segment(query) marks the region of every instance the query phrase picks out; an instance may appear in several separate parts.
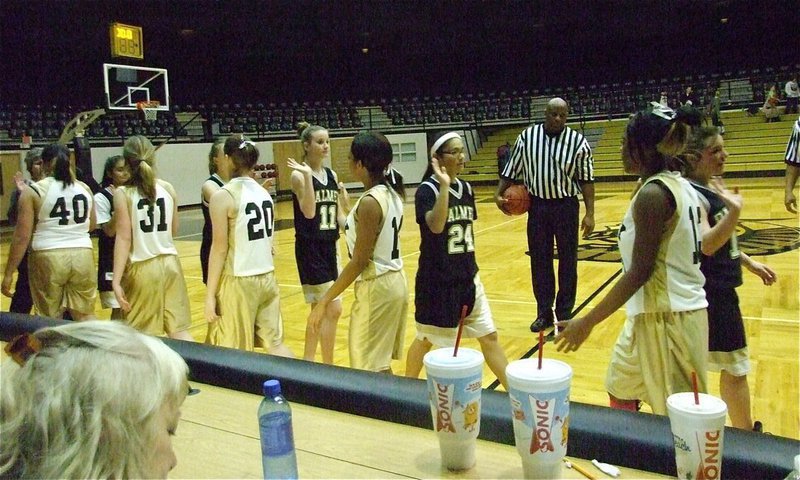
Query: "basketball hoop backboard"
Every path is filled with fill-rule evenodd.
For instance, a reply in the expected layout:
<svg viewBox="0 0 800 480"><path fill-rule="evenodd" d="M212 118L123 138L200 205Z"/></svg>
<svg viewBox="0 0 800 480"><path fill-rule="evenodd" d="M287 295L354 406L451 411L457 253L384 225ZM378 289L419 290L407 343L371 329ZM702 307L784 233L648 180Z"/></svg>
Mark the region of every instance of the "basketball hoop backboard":
<svg viewBox="0 0 800 480"><path fill-rule="evenodd" d="M108 110L137 111L137 102L159 102L157 110L169 111L169 104L168 74L167 69L115 64L103 64L104 84Z"/></svg>

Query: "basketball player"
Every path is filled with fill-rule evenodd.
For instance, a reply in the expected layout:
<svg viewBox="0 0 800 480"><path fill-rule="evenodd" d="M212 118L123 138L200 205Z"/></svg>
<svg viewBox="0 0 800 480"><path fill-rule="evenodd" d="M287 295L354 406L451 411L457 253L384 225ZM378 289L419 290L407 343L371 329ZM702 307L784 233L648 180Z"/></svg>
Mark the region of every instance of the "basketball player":
<svg viewBox="0 0 800 480"><path fill-rule="evenodd" d="M209 162L208 167L210 175L208 179L204 182L201 188L201 208L204 220L200 252L200 258L203 282L207 284L208 262L212 239L212 227L209 212L209 203L212 195L222 187L230 178L230 173L228 170L228 162L225 161L223 149L224 139L217 139L212 145L209 154Z"/></svg>
<svg viewBox="0 0 800 480"><path fill-rule="evenodd" d="M385 136L377 132L364 132L355 136L351 145L349 159L350 171L364 186L364 192L346 218L345 234L350 260L334 283L319 300L309 316L308 323L313 331L318 331L328 307L351 283L355 282L355 299L351 312L349 343L351 367L391 374L391 360L400 358L403 345L408 296L407 284L399 248L399 235L403 219L403 201L400 195L388 186L385 176L386 168L392 160L392 148Z"/></svg>
<svg viewBox="0 0 800 480"><path fill-rule="evenodd" d="M682 109L677 113L654 102L650 109L637 113L628 123L622 147L622 157L626 172L640 175L643 182L620 226L619 243L624 273L610 291L586 316L557 324L565 329L555 338L559 351L576 351L589 336L593 327L626 303L627 319L613 349L605 385L613 408L638 410L640 400L648 403L656 414L666 415L666 399L672 393L692 390L692 372L696 372L700 391L705 392L708 338L707 304L703 287L704 279L699 267L700 255L701 204L689 182L669 169L672 158L684 150L690 130L687 123L697 115L696 109Z"/></svg>
<svg viewBox="0 0 800 480"><path fill-rule="evenodd" d="M405 376L418 378L425 354L433 347L453 347L463 305L467 307L462 336L477 338L488 366L507 389L505 371L508 361L498 341L497 333L475 259L473 222L478 216L471 184L457 178L465 163L464 142L458 133L448 132L439 135L430 149L431 162L415 195L416 215L421 237L419 265L415 285L416 326L417 334L408 351Z"/></svg>
<svg viewBox="0 0 800 480"><path fill-rule="evenodd" d="M323 166L323 160L330 156L330 143L328 131L323 127L300 121L298 131L304 152L303 163L298 163L292 158L288 158L288 166L293 169L291 179L295 234L295 257L306 302L314 308L322 296L330 287L339 274L337 247L340 225L344 225L345 212L341 202L347 202L347 192L339 184L335 173L329 168ZM321 348L323 363L332 364L337 325L342 309L341 298L335 298L328 305L318 332L306 325L304 359L314 362L318 342Z"/></svg>
<svg viewBox="0 0 800 480"><path fill-rule="evenodd" d="M740 211L739 204L730 200L737 196L726 190L720 178L728 155L724 147L724 141L717 128L702 127L696 130L691 137L686 153L681 156L684 161L684 174L701 195L700 199L711 227L723 222L729 224L726 230L709 229L703 238L703 248L700 268L705 277L705 291L708 303L709 341L709 370L720 372L720 395L727 405L732 425L737 428L762 431L761 422L753 422L751 415L750 394L747 376L750 370L749 356L744 325L735 288L742 284L742 266L758 276L766 286L772 285L776 280L776 274L767 266L754 260L739 250L735 230Z"/></svg>
<svg viewBox="0 0 800 480"><path fill-rule="evenodd" d="M97 288L92 243L88 233L95 227L95 214L92 193L88 186L75 179L69 160L70 152L64 145L52 144L44 148L41 157L45 179L24 188L20 196L17 223L2 284L2 294L11 297L11 280L30 243L29 272L31 294L35 308L40 315L55 318L62 318L66 308L74 320L94 319L94 306Z"/></svg>
<svg viewBox="0 0 800 480"><path fill-rule="evenodd" d="M19 196L31 183L40 181L44 175L41 158L42 148L37 147L28 151L25 157L26 169L30 175L30 179L25 179L21 172L17 172L14 177L16 187L11 194L7 215L9 224L13 226L17 223ZM27 250L17 268L17 280L14 288L14 292L9 309L9 312L29 314L33 306L30 290L28 268L28 255Z"/></svg>
<svg viewBox="0 0 800 480"><path fill-rule="evenodd" d="M177 198L173 185L155 177L155 149L148 139L140 135L134 135L126 140L123 147L123 156L131 173L129 185L115 189L113 203L116 220L116 234L112 286L126 323L140 331L153 335L167 334L172 338L189 341L194 341L188 330L191 324L188 295L182 270L173 239L178 227Z"/></svg>
<svg viewBox="0 0 800 480"><path fill-rule="evenodd" d="M123 320L122 312L112 289L113 264L116 229L116 225L113 207L113 194L116 188L124 186L130 178L130 173L124 158L120 154L107 158L105 163L101 188L94 196L96 206L98 242L98 266L97 279L100 298L103 308L112 308L111 320Z"/></svg>
<svg viewBox="0 0 800 480"><path fill-rule="evenodd" d="M205 316L209 324L206 344L253 351L256 338L269 354L292 357L292 352L283 344L283 332L279 301L280 297L274 273L273 253L274 203L270 195L250 174L260 155L254 143L237 134L229 137L223 145L224 162L230 162L231 180L211 197L210 210L213 238L209 259L209 269L205 307Z"/></svg>

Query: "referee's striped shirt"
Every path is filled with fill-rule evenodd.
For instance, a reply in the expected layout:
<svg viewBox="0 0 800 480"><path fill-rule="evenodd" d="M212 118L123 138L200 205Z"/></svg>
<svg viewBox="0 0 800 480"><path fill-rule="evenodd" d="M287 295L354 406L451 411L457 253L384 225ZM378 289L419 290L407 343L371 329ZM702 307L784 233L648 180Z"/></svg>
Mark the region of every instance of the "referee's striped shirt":
<svg viewBox="0 0 800 480"><path fill-rule="evenodd" d="M785 155L785 163L795 166L800 167L800 118L798 118L794 125L792 134L788 143Z"/></svg>
<svg viewBox="0 0 800 480"><path fill-rule="evenodd" d="M593 160L591 150L584 136L567 126L558 136L552 137L546 135L543 123L526 128L518 137L510 157L509 161L501 173L503 178L524 182L530 193L537 197L545 199L558 199L577 196L581 191L579 182L593 182Z"/></svg>

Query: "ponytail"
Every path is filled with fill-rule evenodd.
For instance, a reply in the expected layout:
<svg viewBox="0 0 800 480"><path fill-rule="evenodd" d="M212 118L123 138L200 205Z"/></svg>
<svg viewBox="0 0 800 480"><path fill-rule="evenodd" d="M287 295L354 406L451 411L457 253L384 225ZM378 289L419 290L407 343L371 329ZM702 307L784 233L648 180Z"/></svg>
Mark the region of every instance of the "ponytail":
<svg viewBox="0 0 800 480"><path fill-rule="evenodd" d="M392 168L388 167L385 177L385 182L388 186L392 187L399 196L404 200L406 199L406 195L405 191L404 182L402 176ZM400 177L399 180L395 177Z"/></svg>
<svg viewBox="0 0 800 480"><path fill-rule="evenodd" d="M75 182L75 177L70 164L69 157L69 149L63 145L59 144L51 144L44 148L41 155L44 167L46 171L50 172L53 178L62 182L65 187L71 185Z"/></svg>
<svg viewBox="0 0 800 480"><path fill-rule="evenodd" d="M140 183L137 187L141 195L153 202L155 202L156 196L156 178L155 173L151 165L146 162L140 162L139 164L137 173L134 178L138 177Z"/></svg>
<svg viewBox="0 0 800 480"><path fill-rule="evenodd" d="M141 135L134 135L126 140L123 149L123 156L131 171L131 176L130 185L135 187L141 195L151 201L155 201L156 193L156 178L154 169L155 155L155 149L150 141L145 137Z"/></svg>

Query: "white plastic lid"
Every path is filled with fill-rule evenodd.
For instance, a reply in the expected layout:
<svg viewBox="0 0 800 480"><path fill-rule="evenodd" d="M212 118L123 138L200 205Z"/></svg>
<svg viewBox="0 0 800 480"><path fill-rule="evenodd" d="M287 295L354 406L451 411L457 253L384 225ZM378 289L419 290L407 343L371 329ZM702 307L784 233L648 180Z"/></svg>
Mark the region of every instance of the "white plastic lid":
<svg viewBox="0 0 800 480"><path fill-rule="evenodd" d="M571 378L572 374L572 368L564 362L552 359L543 359L541 369L538 368L538 359L524 359L510 362L506 368L506 372L507 376L524 381L547 382L556 382Z"/></svg>
<svg viewBox="0 0 800 480"><path fill-rule="evenodd" d="M694 392L682 392L670 395L667 399L667 405L677 411L681 412L688 413L694 416L711 416L715 417L727 411L727 404L721 399L711 395L703 393L699 393L699 404L695 403Z"/></svg>
<svg viewBox="0 0 800 480"><path fill-rule="evenodd" d="M457 356L453 356L454 349L450 348L442 348L430 351L424 356L423 361L426 368L442 369L447 370L467 370L472 369L483 364L484 358L481 352L473 349L465 348L458 348Z"/></svg>

